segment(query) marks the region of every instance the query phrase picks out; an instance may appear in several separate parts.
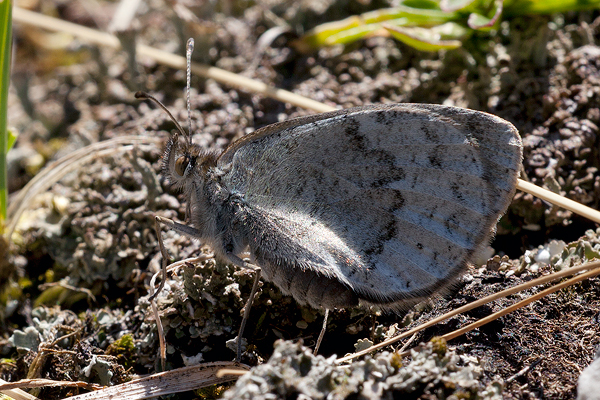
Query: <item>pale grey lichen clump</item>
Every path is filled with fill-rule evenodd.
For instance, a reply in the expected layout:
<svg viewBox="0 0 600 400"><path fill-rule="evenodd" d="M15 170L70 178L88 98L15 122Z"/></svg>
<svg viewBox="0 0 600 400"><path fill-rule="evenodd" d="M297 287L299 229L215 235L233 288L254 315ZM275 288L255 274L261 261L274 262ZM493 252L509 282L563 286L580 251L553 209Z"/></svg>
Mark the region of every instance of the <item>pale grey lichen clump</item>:
<svg viewBox="0 0 600 400"><path fill-rule="evenodd" d="M334 357L313 356L312 351L298 343L287 341L277 341L273 354L267 363L257 366L237 381L236 385L225 393L224 399L268 399L283 398L312 399L344 399L349 397L364 399L392 399L405 395L415 398L426 395L428 399L501 399L502 386L498 383L491 383L486 387L477 380L483 374L476 358L462 356L431 343L424 344L420 351L413 351L411 356L412 360L403 367L401 357L394 353L385 352L348 365L336 365Z"/></svg>
<svg viewBox="0 0 600 400"><path fill-rule="evenodd" d="M67 276L68 284L79 287L87 287L113 279L123 286L130 285L132 272L140 267L139 263L155 254L156 241L153 225L155 209L174 217L181 206L175 197L163 192L156 173L150 163L144 158L153 159L158 158L158 149L150 149L148 153L131 155L128 162L127 157L111 158L86 166L75 175L66 177L63 182L71 187L55 187L52 200L52 207L41 207L47 212L26 218L28 230L23 233L26 248L48 253L54 262L55 276L60 277ZM44 229L49 225L53 226L52 230ZM60 200L61 207L55 204Z"/></svg>
<svg viewBox="0 0 600 400"><path fill-rule="evenodd" d="M38 352L40 344L53 342L58 336L65 334L65 326L80 328L81 323L76 315L69 310L60 311L56 308L51 308L39 307L32 310L31 314L32 320L32 325L25 327L23 330L15 329L5 346L24 352L31 351Z"/></svg>
<svg viewBox="0 0 600 400"><path fill-rule="evenodd" d="M551 263L557 271L566 268L567 268L595 259L600 259L600 227L596 231L590 230L586 231L584 236L577 241L570 243L565 247L559 256L552 258Z"/></svg>
<svg viewBox="0 0 600 400"><path fill-rule="evenodd" d="M1 353L6 355L16 350L19 355L20 363L35 370L37 363L30 361L36 358L45 357L48 371L40 372L41 377L57 379L57 375L68 374L72 380L96 381L104 385L121 383L127 374L124 368L118 364L117 359L105 353L106 349L119 338L132 333L127 329L127 324L132 316L131 311L125 314L120 310L113 311L107 310L101 310L93 315L89 314L87 319L82 319L70 310L62 310L58 307L37 307L31 311L32 325L26 327L22 330L15 329L13 333L0 349ZM77 341L73 335L66 336L78 331L82 335ZM43 356L45 348L47 353Z"/></svg>
<svg viewBox="0 0 600 400"><path fill-rule="evenodd" d="M520 258L514 271L518 274L526 270L532 272L536 272L545 265L550 265L554 271L558 271L578 265L596 259L600 259L600 228L595 230L587 230L584 235L576 241L567 244L562 241L558 241L554 240L545 245L541 246L534 250L528 251Z"/></svg>
<svg viewBox="0 0 600 400"><path fill-rule="evenodd" d="M489 259L486 266L487 270L497 270L503 275L507 276L514 275L518 276L524 273L528 273L539 274L541 269L550 269L553 271L558 271L580 265L595 259L600 259L600 227L595 231L590 229L586 231L584 235L577 240L569 243L568 244L561 240L553 240L532 250L528 250L517 260L509 260L508 256L501 257L497 255Z"/></svg>
<svg viewBox="0 0 600 400"><path fill-rule="evenodd" d="M211 339L224 343L236 335L241 319L241 311L245 300L242 295L240 287L247 293L252 283L253 275L244 271L239 271L233 266L217 262L213 258L194 266L183 266L181 275L167 280L167 290L163 290L157 298L157 302L162 312L163 327L167 336L172 329L178 339L178 346L188 342L193 348L202 342L201 351L210 351L214 344ZM137 310L144 313L148 311L149 302L143 300L139 305ZM166 350L169 354L178 352L175 347L171 347Z"/></svg>

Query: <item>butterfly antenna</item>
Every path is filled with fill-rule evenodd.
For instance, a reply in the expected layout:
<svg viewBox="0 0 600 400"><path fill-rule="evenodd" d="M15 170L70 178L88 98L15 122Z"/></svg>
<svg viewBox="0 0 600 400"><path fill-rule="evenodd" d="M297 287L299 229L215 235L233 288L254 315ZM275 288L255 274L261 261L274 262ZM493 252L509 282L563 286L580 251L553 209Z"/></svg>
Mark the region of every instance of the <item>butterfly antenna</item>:
<svg viewBox="0 0 600 400"><path fill-rule="evenodd" d="M159 100L147 93L142 91L139 91L135 93L135 98L140 99L148 99L154 102L167 113L170 118L175 124L178 130L184 137L187 136L185 131L184 131L182 127L172 114Z"/></svg>
<svg viewBox="0 0 600 400"><path fill-rule="evenodd" d="M191 106L190 98L191 76L191 56L193 52L194 48L194 38L189 38L186 45L186 81L187 81L186 88L187 111L188 123L188 137L187 135L188 142L191 146L192 131Z"/></svg>

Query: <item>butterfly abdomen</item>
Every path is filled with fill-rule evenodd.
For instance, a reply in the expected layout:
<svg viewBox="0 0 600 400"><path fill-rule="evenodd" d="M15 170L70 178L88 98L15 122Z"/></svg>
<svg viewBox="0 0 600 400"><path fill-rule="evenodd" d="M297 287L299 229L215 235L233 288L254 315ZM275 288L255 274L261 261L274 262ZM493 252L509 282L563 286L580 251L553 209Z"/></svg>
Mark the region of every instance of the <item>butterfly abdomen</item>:
<svg viewBox="0 0 600 400"><path fill-rule="evenodd" d="M261 266L265 279L274 283L286 295L291 295L299 304L307 304L315 308L323 308L327 309L344 308L358 306L359 302L358 296L347 286L334 277L329 277L319 272L317 266L304 267L293 260L287 259L275 259L272 252L264 252L257 248L254 255L256 263Z"/></svg>

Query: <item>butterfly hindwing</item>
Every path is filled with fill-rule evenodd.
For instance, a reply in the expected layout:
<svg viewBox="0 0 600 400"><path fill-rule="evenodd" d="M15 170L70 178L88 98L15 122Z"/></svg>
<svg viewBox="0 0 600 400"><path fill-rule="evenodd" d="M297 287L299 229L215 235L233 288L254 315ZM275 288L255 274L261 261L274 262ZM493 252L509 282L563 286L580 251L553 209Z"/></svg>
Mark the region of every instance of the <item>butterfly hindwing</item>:
<svg viewBox="0 0 600 400"><path fill-rule="evenodd" d="M222 185L243 199L245 216L251 220L245 232L250 246L268 279L275 280L284 291L292 294L301 302L327 307L334 299L324 293L321 303L308 299L309 292L319 288L319 278L323 278L323 290L343 291L345 287L364 302L393 305L404 300L426 296L448 285L464 269L476 250L488 243L493 227L512 199L522 156L521 141L517 131L509 122L485 113L452 107L414 104L401 104L388 106L369 106L296 119L259 130L235 143L218 158L217 165L223 170Z"/></svg>

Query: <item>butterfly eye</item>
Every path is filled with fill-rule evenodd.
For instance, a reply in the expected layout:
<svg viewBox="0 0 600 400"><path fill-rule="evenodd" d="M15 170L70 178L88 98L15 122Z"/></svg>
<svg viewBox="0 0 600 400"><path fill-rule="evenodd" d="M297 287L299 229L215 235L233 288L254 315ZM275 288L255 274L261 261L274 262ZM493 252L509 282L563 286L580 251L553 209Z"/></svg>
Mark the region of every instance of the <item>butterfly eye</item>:
<svg viewBox="0 0 600 400"><path fill-rule="evenodd" d="M184 177L183 176L187 167L188 163L185 156L181 156L176 160L175 165L175 171L180 177Z"/></svg>

